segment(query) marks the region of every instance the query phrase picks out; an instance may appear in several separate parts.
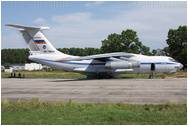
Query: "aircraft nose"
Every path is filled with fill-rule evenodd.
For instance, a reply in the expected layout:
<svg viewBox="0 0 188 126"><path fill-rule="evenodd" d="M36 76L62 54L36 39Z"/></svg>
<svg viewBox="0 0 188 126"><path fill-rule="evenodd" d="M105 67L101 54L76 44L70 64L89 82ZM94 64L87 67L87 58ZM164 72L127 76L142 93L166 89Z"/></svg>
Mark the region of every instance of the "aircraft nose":
<svg viewBox="0 0 188 126"><path fill-rule="evenodd" d="M180 69L184 68L183 67L183 66L180 62Z"/></svg>
<svg viewBox="0 0 188 126"><path fill-rule="evenodd" d="M183 67L183 66L180 62L179 65L177 67L177 71L180 71Z"/></svg>

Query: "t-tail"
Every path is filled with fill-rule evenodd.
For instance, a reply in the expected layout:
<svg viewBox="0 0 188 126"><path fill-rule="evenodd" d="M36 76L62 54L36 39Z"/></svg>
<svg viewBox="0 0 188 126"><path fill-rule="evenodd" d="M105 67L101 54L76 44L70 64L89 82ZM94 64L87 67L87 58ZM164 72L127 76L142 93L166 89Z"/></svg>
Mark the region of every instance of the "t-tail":
<svg viewBox="0 0 188 126"><path fill-rule="evenodd" d="M10 24L6 24L6 26L10 26L15 27L20 29L18 29L22 34L22 35L26 42L29 49L30 49L30 53L48 54L52 54L52 53L56 54L61 53L53 47L53 46L43 34L42 31L45 30L49 29L49 27L38 27L28 26L18 25Z"/></svg>

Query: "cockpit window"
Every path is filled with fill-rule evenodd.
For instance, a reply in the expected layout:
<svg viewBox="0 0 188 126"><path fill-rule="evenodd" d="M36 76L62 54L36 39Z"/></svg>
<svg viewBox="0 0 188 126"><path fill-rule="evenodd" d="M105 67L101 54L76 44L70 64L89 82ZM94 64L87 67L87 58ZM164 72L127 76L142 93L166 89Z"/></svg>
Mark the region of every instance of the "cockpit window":
<svg viewBox="0 0 188 126"><path fill-rule="evenodd" d="M170 61L174 62L178 62L178 61L172 58L169 58Z"/></svg>

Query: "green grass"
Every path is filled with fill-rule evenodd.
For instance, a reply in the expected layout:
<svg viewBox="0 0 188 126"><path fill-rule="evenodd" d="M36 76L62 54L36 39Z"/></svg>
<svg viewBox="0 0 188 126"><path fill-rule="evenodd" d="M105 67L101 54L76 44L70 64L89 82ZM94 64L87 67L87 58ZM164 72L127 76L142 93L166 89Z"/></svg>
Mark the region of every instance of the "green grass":
<svg viewBox="0 0 188 126"><path fill-rule="evenodd" d="M25 76L25 78L85 78L88 76L81 74L72 72L56 71L46 72L48 71L22 71L18 72L14 72L17 74L16 76L17 78L19 73L21 73L22 78L24 74ZM11 74L9 73L1 72L1 77L6 78L11 77Z"/></svg>
<svg viewBox="0 0 188 126"><path fill-rule="evenodd" d="M23 73L24 74L26 78L87 78L87 76L82 74L71 72L66 72L58 70L56 71L49 71L51 72L45 71L24 71L16 72L17 75L16 75L18 78L18 75L20 72L23 77ZM125 74L121 75L114 78L148 78L150 74L138 74L140 75L134 74ZM168 75L164 74L158 74L154 75L158 78L162 78L160 77L158 76L164 76L171 77L177 75L181 75L186 78L187 77L187 73L185 72L179 72L172 74ZM6 78L10 77L11 76L10 73L1 72L1 77Z"/></svg>
<svg viewBox="0 0 188 126"><path fill-rule="evenodd" d="M11 102L4 100L1 101L1 124L4 125L47 125L45 124L52 125L59 125L57 124L66 125L76 125L74 124L81 125L115 125L113 124L120 125L187 125L187 104L179 104L171 103L156 105L133 105L121 103L80 103L72 102L71 100L68 102L58 102L52 103L44 101L40 101L37 99L33 99L26 102L16 101L18 102Z"/></svg>
<svg viewBox="0 0 188 126"><path fill-rule="evenodd" d="M164 73L155 74L155 78L162 78L162 76L171 77L173 77L177 75L182 75L177 77L180 78L186 78L187 77L187 73L185 72L176 72L178 73L170 74L162 74ZM123 74L116 77L119 78L148 78L150 74L138 74L140 75L134 74Z"/></svg>

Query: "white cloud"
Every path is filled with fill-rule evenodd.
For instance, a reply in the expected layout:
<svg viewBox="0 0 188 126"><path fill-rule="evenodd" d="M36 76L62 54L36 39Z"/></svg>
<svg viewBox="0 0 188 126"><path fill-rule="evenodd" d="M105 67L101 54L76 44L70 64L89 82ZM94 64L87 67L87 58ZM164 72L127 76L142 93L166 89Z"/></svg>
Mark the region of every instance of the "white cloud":
<svg viewBox="0 0 188 126"><path fill-rule="evenodd" d="M187 13L186 8L176 8L164 7L160 8L159 3L158 7L154 8L152 7L135 9L137 10L130 13L126 13L126 16L122 16L122 20L126 20L126 23L131 22L133 23L132 27L137 31L138 35L138 36L143 43L144 44L152 48L162 48L165 46L167 46L166 42L167 36L169 29L176 29L181 25L186 25ZM171 6L173 5L171 2ZM130 17L127 19L126 17Z"/></svg>
<svg viewBox="0 0 188 126"><path fill-rule="evenodd" d="M114 33L121 34L122 30L131 29L137 32L137 34L140 40L144 45L148 46L152 49L163 48L166 46L166 41L169 28L176 29L181 25L187 25L187 12L186 8L176 7L177 8L171 7L162 7L167 3L163 3L162 5L159 4L154 7L148 5L143 7L144 6L138 6L134 8L134 7L126 5L124 9L122 8L115 13L115 15L110 16L113 18L104 19L106 18L94 18L97 14L94 12L78 12L70 14L56 15L52 16L50 21L46 21L42 18L35 19L35 23L40 23L45 22L50 28L50 30L44 31L47 37L52 43L56 48L61 48L80 47L78 48L91 47L100 48L102 40L106 39L109 34ZM7 36L6 41L13 41L9 40L10 36ZM114 9L113 8L109 8L110 12ZM173 6L172 2L170 6ZM3 36L2 39L5 39Z"/></svg>
<svg viewBox="0 0 188 126"><path fill-rule="evenodd" d="M104 1L96 1L94 2L90 3L92 2L88 3L86 3L85 6L88 7L92 7L100 5L104 3Z"/></svg>
<svg viewBox="0 0 188 126"><path fill-rule="evenodd" d="M14 29L13 30L15 31L11 32L9 33L11 34L3 35L2 34L1 41L2 39L1 48L9 47L7 48L27 48L26 42L24 40L21 34L21 33ZM8 27L7 29L9 29Z"/></svg>
<svg viewBox="0 0 188 126"><path fill-rule="evenodd" d="M52 17L52 21L60 23L74 23L85 22L86 21L90 18L91 14L92 13L87 12L89 13L83 13L79 12L79 13L70 14L62 15L54 16Z"/></svg>
<svg viewBox="0 0 188 126"><path fill-rule="evenodd" d="M118 14L113 16L113 18L109 19L93 19L93 14L88 12L77 13L55 16L52 17L52 21L56 22L56 25L51 26L50 37L55 43L56 47L94 47L101 47L101 40L106 39L109 34L114 33L121 34L122 30L131 29L137 32L138 37L143 44L152 48L153 49L162 48L166 46L166 42L168 30L172 28L177 29L181 25L186 25L186 9L182 8L152 8L137 8L130 11L121 10Z"/></svg>
<svg viewBox="0 0 188 126"><path fill-rule="evenodd" d="M41 24L43 25L46 24L46 20L43 18L37 18L34 22L34 23L42 25Z"/></svg>

